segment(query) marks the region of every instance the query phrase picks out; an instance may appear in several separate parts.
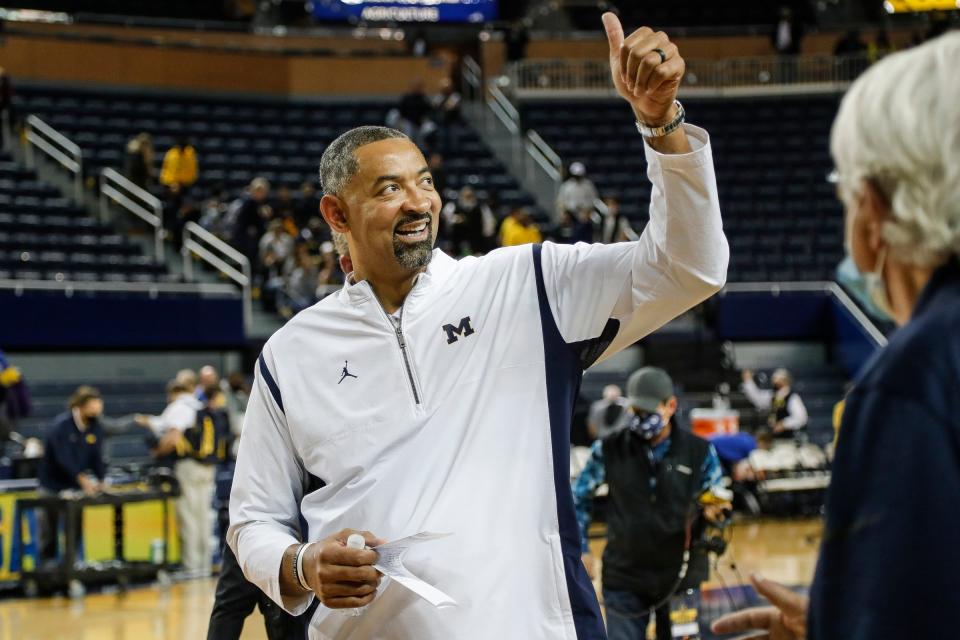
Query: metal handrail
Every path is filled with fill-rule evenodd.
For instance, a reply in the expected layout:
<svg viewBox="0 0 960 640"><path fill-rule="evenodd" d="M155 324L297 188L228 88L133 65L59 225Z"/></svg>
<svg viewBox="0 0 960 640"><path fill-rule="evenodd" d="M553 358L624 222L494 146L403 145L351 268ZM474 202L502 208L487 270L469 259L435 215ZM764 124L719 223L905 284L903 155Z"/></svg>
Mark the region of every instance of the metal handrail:
<svg viewBox="0 0 960 640"><path fill-rule="evenodd" d="M105 216L109 199L122 208L133 214L154 228L154 250L155 258L158 263L165 263L165 257L163 246L163 204L157 197L131 181L114 169L105 168L101 171L100 190L99 196L100 202L100 213L101 219Z"/></svg>
<svg viewBox="0 0 960 640"><path fill-rule="evenodd" d="M74 189L74 197L77 203L82 203L83 197L83 165L82 152L79 146L61 133L36 116L31 114L26 119L25 136L27 143L25 147L25 160L28 167L32 169L36 166L34 147L42 151L73 175Z"/></svg>
<svg viewBox="0 0 960 640"><path fill-rule="evenodd" d="M192 254L197 256L238 284L242 288L244 322L245 330L249 334L252 327L252 285L251 264L246 256L195 222L187 222L184 227L181 253L183 260L183 273L188 280L194 280ZM230 259L236 264L230 264Z"/></svg>
<svg viewBox="0 0 960 640"><path fill-rule="evenodd" d="M16 295L21 295L23 291L28 290L56 291L61 289L68 297L75 291L92 291L115 292L146 293L154 297L161 294L170 294L193 293L203 295L235 295L237 290L231 285L216 283L151 283L129 282L90 282L65 280L61 281L51 280L23 279L0 279L0 289L9 290L14 290Z"/></svg>
<svg viewBox="0 0 960 640"><path fill-rule="evenodd" d="M760 56L721 59L688 59L680 94L693 95L835 90L843 89L869 65L870 60L864 53L847 56L817 55L791 56ZM510 63L507 67L507 75L511 91L520 97L593 96L599 97L616 95L610 77L609 64L606 59L571 59L528 59Z"/></svg>
<svg viewBox="0 0 960 640"><path fill-rule="evenodd" d="M824 292L833 295L852 316L870 338L880 347L886 346L887 338L837 283L825 281L803 282L791 282L773 283L755 282L727 283L719 293L720 297L730 293L770 293L777 296L782 292Z"/></svg>
<svg viewBox="0 0 960 640"><path fill-rule="evenodd" d="M519 135L521 130L520 123L519 112L506 97L496 84L491 82L488 87L488 94L487 103L490 109L512 135Z"/></svg>

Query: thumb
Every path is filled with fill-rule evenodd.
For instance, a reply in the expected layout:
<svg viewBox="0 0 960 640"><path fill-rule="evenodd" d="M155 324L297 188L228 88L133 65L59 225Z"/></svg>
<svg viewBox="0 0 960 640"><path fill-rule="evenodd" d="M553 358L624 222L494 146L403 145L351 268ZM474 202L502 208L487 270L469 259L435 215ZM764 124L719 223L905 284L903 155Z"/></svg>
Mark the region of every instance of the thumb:
<svg viewBox="0 0 960 640"><path fill-rule="evenodd" d="M796 593L779 583L767 580L758 574L751 575L751 581L758 593L766 598L772 604L785 613L790 614L800 613L806 609L806 604L804 596Z"/></svg>
<svg viewBox="0 0 960 640"><path fill-rule="evenodd" d="M602 20L608 40L609 48L609 54L611 58L616 57L619 61L620 50L624 41L624 32L618 17L613 12L605 12L602 16Z"/></svg>

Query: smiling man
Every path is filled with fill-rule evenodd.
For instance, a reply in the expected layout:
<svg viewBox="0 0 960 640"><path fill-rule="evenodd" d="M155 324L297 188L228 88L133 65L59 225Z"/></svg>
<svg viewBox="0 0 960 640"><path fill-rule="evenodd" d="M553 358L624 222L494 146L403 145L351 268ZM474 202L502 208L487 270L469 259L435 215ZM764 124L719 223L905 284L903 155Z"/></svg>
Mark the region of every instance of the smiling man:
<svg viewBox="0 0 960 640"><path fill-rule="evenodd" d="M421 151L399 131L361 126L335 140L321 158L322 214L333 229L346 237L354 270L341 292L300 313L268 341L259 359L234 478L229 539L247 577L290 612L298 615L318 598L310 638L425 640L605 638L603 623L593 588L580 560L580 543L569 483L569 431L573 405L583 370L624 348L718 290L725 281L728 249L722 230L708 136L704 130L683 124L683 111L675 99L685 63L665 34L641 28L625 39L618 19L604 15L614 85L638 118L653 186L649 223L638 242L609 245L524 245L456 261L434 248L441 202ZM361 528L369 546L424 531L453 534L411 550L406 560L412 572L456 599L458 606L439 609L376 573L376 551L347 547L347 536Z"/></svg>

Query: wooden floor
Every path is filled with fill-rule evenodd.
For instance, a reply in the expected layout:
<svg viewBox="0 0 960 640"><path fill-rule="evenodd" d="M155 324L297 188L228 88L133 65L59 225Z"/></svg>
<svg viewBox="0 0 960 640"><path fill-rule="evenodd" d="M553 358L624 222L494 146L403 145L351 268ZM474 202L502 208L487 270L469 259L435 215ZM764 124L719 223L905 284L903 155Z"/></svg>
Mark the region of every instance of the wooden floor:
<svg viewBox="0 0 960 640"><path fill-rule="evenodd" d="M205 638L209 613L212 607L215 579L179 583L165 590L155 586L135 589L125 594L116 593L96 594L74 601L64 597L0 601L0 640L177 640ZM728 564L734 560L745 580L751 572L760 572L766 577L792 585L807 584L812 579L822 527L821 522L817 521L764 522L736 525L731 528L732 538L728 553L720 561L722 578L730 585L739 581ZM265 638L262 617L256 611L247 621L242 638L248 640ZM602 552L603 540L592 542L594 554ZM713 576L710 583L719 584L717 577Z"/></svg>

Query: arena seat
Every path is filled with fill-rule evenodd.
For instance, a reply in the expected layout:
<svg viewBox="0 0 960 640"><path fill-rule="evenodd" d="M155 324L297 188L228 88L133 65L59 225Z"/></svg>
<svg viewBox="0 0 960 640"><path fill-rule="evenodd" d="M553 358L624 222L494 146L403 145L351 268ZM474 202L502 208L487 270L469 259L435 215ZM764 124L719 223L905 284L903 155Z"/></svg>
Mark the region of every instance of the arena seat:
<svg viewBox="0 0 960 640"><path fill-rule="evenodd" d="M838 102L837 95L766 98L726 98L722 100L691 99L684 101L689 121L707 128L711 136L724 225L733 250L728 277L730 281L765 280L829 280L842 257L842 210L831 185L824 181L832 167L828 147L829 130ZM521 114L526 127L536 129L567 163L577 160L584 162L602 197L611 196L618 198L622 212L638 230L646 223L649 194L642 142L622 101L600 100L566 101L561 109L554 101L531 100L521 103Z"/></svg>

